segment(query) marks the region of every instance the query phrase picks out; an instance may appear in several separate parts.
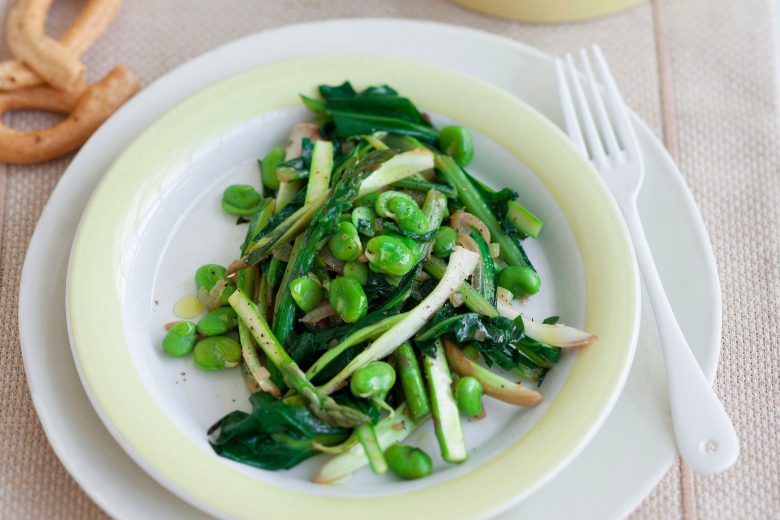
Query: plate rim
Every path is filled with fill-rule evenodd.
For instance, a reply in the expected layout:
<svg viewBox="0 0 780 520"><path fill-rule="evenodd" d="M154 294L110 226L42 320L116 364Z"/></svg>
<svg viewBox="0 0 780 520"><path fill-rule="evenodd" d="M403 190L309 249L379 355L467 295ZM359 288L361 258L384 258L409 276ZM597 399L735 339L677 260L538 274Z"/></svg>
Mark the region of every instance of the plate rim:
<svg viewBox="0 0 780 520"><path fill-rule="evenodd" d="M257 74L268 69L307 61L317 63L333 59L345 61L353 61L363 59L363 68L369 67L371 62L382 62L391 63L396 66L411 67L418 66L417 75L425 75L425 70L438 69L439 78L446 75L458 78L460 83L471 82L485 92L490 91L494 99L501 99L505 102L519 107L536 124L550 133L549 146L560 148L559 153L565 150L570 152L574 164L579 163L579 167L591 173L588 182L593 186L597 186L598 195L594 196L607 212L603 218L607 218L607 228L617 232L615 240L609 244L615 247L612 257L620 260L613 264L616 269L610 278L617 276L623 281L621 293L626 293L626 307L620 309L626 311L625 323L619 334L626 335L622 344L627 343L626 354L617 370L617 377L605 379L612 382L607 400L597 409L595 421L589 422L588 431L578 439L572 449L567 448L566 455L556 462L556 466L527 486L520 495L514 490L511 496L501 497L501 504L485 511L490 514L504 509L528 495L548 481L577 455L593 437L605 420L618 398L629 371L635 348L639 325L639 278L626 229L615 204L598 175L592 171L590 164L580 157L557 127L531 107L516 98L493 86L475 78L469 77L462 73L437 67L414 60L372 56L368 59L351 54L332 57L320 55L313 57L289 59L263 66L235 75L210 86L179 104L144 131L118 158L103 178L90 199L76 233L69 264L67 282L68 304L68 327L78 370L93 404L106 424L124 449L138 462L156 479L171 490L212 513L217 513L217 505L204 503L199 496L184 492L182 488L182 477L175 480L161 476L159 467L152 468L153 464L148 459L137 452L140 448L139 443L133 444L127 437L128 427L120 428L113 422L122 420L119 415L115 415L113 421L109 417L100 396L96 394L93 386L99 373L89 368L89 363L85 364L83 356L87 349L79 339L79 335L84 329L81 322L74 326L73 314L78 315L84 307L81 295L89 291L89 285L84 280L93 280L100 267L93 265L89 268L90 277L81 276L78 265L81 260L80 248L89 243L82 236L89 233L82 228L97 219L93 214L96 203L108 190L109 184L119 178L117 172L126 156L132 157L132 153L146 135L152 135L166 124L176 124L175 116L180 116L181 107L194 105L193 99L207 94L212 95L224 84ZM450 488L460 481L468 480L468 476L494 465L495 459L476 467L466 474L418 491L412 491L406 496L407 500L418 493L423 495L431 494L431 490ZM589 255L598 256L597 249L590 247L590 252L582 255L587 273L599 272L593 268L590 272L586 264L591 262ZM588 241L583 238L585 234L579 234L575 231L578 247L582 251L589 248ZM532 432L538 425L544 425L546 417L556 417L548 412L531 428ZM604 311L592 306L586 310L589 317L593 313L597 316ZM555 400L551 408L557 409L565 405L566 401ZM379 501L380 497L360 499L369 503ZM504 456L514 450L516 446L525 442L517 442L514 446L507 449ZM579 224L568 218L570 224L575 229ZM610 343L606 340L602 339L603 350ZM563 196L559 193L556 197L560 205ZM72 287L74 283L80 288L73 292ZM621 294L611 293L613 298L619 298ZM510 143L504 143L505 148L512 149ZM315 495L305 495L310 498L320 499ZM522 439L532 438L528 432ZM456 119L467 120L466 115L462 116ZM415 98L420 98L423 94L418 92ZM99 296L92 291L92 298ZM514 117L520 119L520 111ZM612 320L621 324L624 320ZM593 214L598 215L598 210L594 209ZM562 207L565 214L568 207ZM515 148L514 155L520 154ZM593 293L599 294L598 287ZM107 394L103 393L104 402ZM549 183L546 188L552 189ZM574 375L577 372L575 363ZM308 71L311 67L303 67ZM572 378L571 373L567 384ZM559 433L552 429L553 434ZM494 140L501 141L496 138L494 133ZM605 339L610 333L605 333ZM94 233L96 229L89 229ZM103 282L110 281L104 278ZM124 179L128 176L126 171ZM534 165L528 164L533 169ZM585 277L590 280L590 276Z"/></svg>

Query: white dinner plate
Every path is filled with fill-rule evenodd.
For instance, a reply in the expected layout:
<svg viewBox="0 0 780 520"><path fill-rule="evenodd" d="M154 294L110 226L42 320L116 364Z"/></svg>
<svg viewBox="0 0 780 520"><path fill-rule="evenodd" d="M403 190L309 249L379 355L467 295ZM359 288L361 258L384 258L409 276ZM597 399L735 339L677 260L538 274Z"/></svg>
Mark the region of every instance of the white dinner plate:
<svg viewBox="0 0 780 520"><path fill-rule="evenodd" d="M72 162L45 209L32 240L24 268L20 298L20 329L29 384L41 421L57 454L79 483L110 514L124 518L156 516L192 518L198 513L157 485L121 451L99 421L82 391L67 345L64 311L64 279L66 259L56 253L68 249L83 206L100 176L130 140L168 108L201 88L235 73L268 62L303 54L290 44L304 35L322 43L317 50L323 53L358 51L431 61L486 80L518 96L554 120L559 120L552 68L549 57L514 42L475 31L445 25L394 20L349 20L292 26L248 37L210 52L177 69L140 93L97 132ZM637 358L623 396L599 435L571 466L507 516L530 518L541 513L553 518L580 517L605 518L625 515L645 496L672 462L675 452L669 421L664 378L651 312L644 312ZM639 132L648 163L648 175L640 203L661 275L670 290L670 298L704 372L712 378L717 361L720 335L720 294L712 254L698 212L674 165L646 127L640 124ZM51 318L50 327L38 329L29 317L43 308ZM389 50L381 42L400 31L409 36ZM38 277L44 264L58 276L44 280ZM668 212L654 212L654 202L664 199ZM353 41L362 41L358 50Z"/></svg>

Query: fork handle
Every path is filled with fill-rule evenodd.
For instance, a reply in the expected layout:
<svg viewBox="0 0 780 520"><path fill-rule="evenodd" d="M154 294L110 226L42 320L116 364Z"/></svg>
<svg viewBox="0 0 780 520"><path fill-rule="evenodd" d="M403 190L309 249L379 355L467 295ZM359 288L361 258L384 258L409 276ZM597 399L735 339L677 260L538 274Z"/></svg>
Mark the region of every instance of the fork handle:
<svg viewBox="0 0 780 520"><path fill-rule="evenodd" d="M739 453L739 442L733 426L722 404L707 380L692 353L675 317L659 277L638 213L635 202L622 208L628 229L633 240L637 259L655 315L666 368L673 425L678 448L682 457L691 469L697 473L710 474L724 471L736 461Z"/></svg>

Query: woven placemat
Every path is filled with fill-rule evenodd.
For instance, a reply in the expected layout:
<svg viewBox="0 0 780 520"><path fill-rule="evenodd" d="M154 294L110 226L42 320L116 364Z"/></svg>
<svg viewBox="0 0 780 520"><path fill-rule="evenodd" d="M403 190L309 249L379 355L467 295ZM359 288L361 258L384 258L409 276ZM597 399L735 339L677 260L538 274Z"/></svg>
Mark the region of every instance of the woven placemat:
<svg viewBox="0 0 780 520"><path fill-rule="evenodd" d="M290 23L342 17L385 16L427 19L469 26L513 38L557 55L598 41L605 50L628 102L668 142L698 203L712 239L722 283L724 312L723 349L715 387L734 421L742 444L742 455L735 468L713 477L691 476L676 463L631 518L767 519L780 517L780 439L778 435L778 407L780 399L780 345L778 332L780 289L778 214L780 206L780 161L773 18L770 0L715 2L704 0L655 0L609 18L584 23L551 26L519 24L478 15L441 0L406 0L258 1L167 0L163 2L128 2L109 32L84 58L94 79L121 61L147 84L179 64L218 45L244 35ZM0 441L0 518L101 518L105 516L68 475L48 445L35 414L26 385L17 329L17 293L25 251L40 213L70 157L34 166L0 165ZM52 35L62 30L84 2L58 0L48 22ZM37 114L13 113L6 118L17 128L43 124L51 118ZM0 0L0 13L8 12L9 2ZM0 57L7 57L7 50L0 45Z"/></svg>

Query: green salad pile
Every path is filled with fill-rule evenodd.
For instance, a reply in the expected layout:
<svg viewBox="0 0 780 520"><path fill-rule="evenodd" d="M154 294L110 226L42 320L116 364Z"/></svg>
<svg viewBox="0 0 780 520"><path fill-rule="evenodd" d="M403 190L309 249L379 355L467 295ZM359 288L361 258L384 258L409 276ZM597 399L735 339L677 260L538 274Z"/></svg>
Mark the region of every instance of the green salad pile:
<svg viewBox="0 0 780 520"><path fill-rule="evenodd" d="M475 153L470 131L457 125L439 129L408 99L386 85L357 92L348 81L340 86L319 86L319 99L302 96L303 103L314 113L314 121L295 125L286 148L272 148L259 163L259 185L231 185L223 192L221 207L248 228L237 259L227 267L206 263L194 273L198 297L208 311L197 323L184 321L172 325L162 342L163 351L174 357L192 356L193 363L203 371L240 367L251 391L251 412L235 411L218 420L208 433L211 446L221 456L268 470L288 469L321 452L332 456L313 477L317 483L337 482L367 464L377 475L389 471L404 479L422 478L433 472L432 456L402 441L432 417L443 461L456 464L469 458L461 421L484 418L483 396L519 406L534 406L543 399L535 388L561 357L562 348L588 345L595 336L557 323L556 316L537 322L517 311L511 300L528 298L540 290L541 280L523 248L523 240L539 237L543 222L519 203L513 189L494 190L472 177L466 170Z"/></svg>

